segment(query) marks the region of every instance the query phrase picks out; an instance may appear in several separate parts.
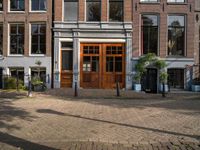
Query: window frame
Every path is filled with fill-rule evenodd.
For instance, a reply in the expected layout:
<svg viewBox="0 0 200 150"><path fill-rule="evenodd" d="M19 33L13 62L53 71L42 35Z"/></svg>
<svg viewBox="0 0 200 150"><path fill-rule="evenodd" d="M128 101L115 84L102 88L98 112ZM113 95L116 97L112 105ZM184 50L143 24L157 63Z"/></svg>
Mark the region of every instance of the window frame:
<svg viewBox="0 0 200 150"><path fill-rule="evenodd" d="M2 2L2 10L0 10L0 13L4 11L4 2L5 1L1 0Z"/></svg>
<svg viewBox="0 0 200 150"><path fill-rule="evenodd" d="M38 13L38 12L42 13L46 13L48 10L48 0L46 0L46 10L32 10L32 0L29 0L29 12L34 13Z"/></svg>
<svg viewBox="0 0 200 150"><path fill-rule="evenodd" d="M77 5L77 19L75 20L65 20L65 0L62 1L63 4L62 17L63 15L62 20L65 22L78 22L79 20L79 0L68 0L72 2L75 1L76 1Z"/></svg>
<svg viewBox="0 0 200 150"><path fill-rule="evenodd" d="M102 13L101 9L102 11L102 1L100 0L85 0L85 21L88 22L101 22L101 17ZM87 20L87 2L99 2L100 4L100 20L98 21L91 21Z"/></svg>
<svg viewBox="0 0 200 150"><path fill-rule="evenodd" d="M30 37L29 44L30 42L29 47L29 55L32 56L45 56L47 53L47 23L45 22L31 22L29 25L30 30L29 31L29 39ZM46 28L45 33L45 53L39 53L41 54L37 53L39 54L35 53L32 53L32 25L45 25Z"/></svg>
<svg viewBox="0 0 200 150"><path fill-rule="evenodd" d="M151 1L153 0L148 0L144 1L140 0L139 3L150 4L155 4L160 3L161 0Z"/></svg>
<svg viewBox="0 0 200 150"><path fill-rule="evenodd" d="M187 57L187 15L185 14L168 14L167 17L167 45L166 56L171 57ZM169 55L169 50L168 46L169 38L169 27L173 27L168 25L169 17L170 16L183 16L184 18L184 46L183 55Z"/></svg>
<svg viewBox="0 0 200 150"><path fill-rule="evenodd" d="M9 23L8 26L8 56L24 56L25 52L25 23ZM24 45L23 54L11 54L11 46L10 48L11 44L10 46L11 42L11 25L23 25L24 27L24 42L23 40L24 44L23 42Z"/></svg>
<svg viewBox="0 0 200 150"><path fill-rule="evenodd" d="M108 3L108 8L107 6L108 11L107 15L108 17L108 22L124 22L124 13L125 15L124 10L124 0L108 0L107 5ZM110 18L110 1L116 1L117 2L118 1L122 3L122 20L118 21L117 20L111 21Z"/></svg>
<svg viewBox="0 0 200 150"><path fill-rule="evenodd" d="M17 10L11 10L11 1L13 0L8 0L8 12L13 13L25 13L25 4L26 0L24 0L24 10L20 10L16 9Z"/></svg>
<svg viewBox="0 0 200 150"><path fill-rule="evenodd" d="M171 1L167 0L167 4L186 4L187 2L187 0L182 0L185 2L177 2L177 0L175 0Z"/></svg>
<svg viewBox="0 0 200 150"><path fill-rule="evenodd" d="M0 56L4 55L3 54L3 45L4 39L3 41L4 30L3 23L0 23L0 27L2 27L2 34L0 32L0 38L2 36L2 40L0 39L0 40L2 43L2 51L0 51Z"/></svg>
<svg viewBox="0 0 200 150"><path fill-rule="evenodd" d="M140 24L140 37L139 35L140 39L140 48L141 46L140 50L140 54L142 55L146 55L144 53L144 49L142 44L144 43L143 38L142 40L143 34L142 36L143 32L144 31L142 31L145 26L142 23L142 17L145 15L153 16L157 16L157 27L156 25L158 31L156 32L158 32L157 37L157 41L158 39L157 44L157 53L154 54L157 56L161 55L160 54L160 14L156 13L142 13L140 16L140 21L141 19ZM147 25L146 25L147 28L149 26ZM155 27L155 26L151 26L154 27Z"/></svg>

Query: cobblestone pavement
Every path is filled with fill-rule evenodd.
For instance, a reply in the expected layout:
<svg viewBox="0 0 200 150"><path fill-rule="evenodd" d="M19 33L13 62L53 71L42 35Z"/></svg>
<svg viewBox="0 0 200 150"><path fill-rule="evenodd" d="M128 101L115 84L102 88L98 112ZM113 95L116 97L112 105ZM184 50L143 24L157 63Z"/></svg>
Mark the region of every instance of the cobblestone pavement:
<svg viewBox="0 0 200 150"><path fill-rule="evenodd" d="M26 93L22 93L18 94L11 92L0 91L0 149L35 149L49 149L92 150L112 150L147 149L160 150L164 149L183 150L196 150L200 149L200 94L190 93L169 94L163 99L160 95L156 95L140 93L135 93L131 91L125 92L121 92L122 96L119 98L115 96L115 91L91 90L79 91L79 97L74 99L72 90L51 90L44 93L33 94L33 98L26 98Z"/></svg>

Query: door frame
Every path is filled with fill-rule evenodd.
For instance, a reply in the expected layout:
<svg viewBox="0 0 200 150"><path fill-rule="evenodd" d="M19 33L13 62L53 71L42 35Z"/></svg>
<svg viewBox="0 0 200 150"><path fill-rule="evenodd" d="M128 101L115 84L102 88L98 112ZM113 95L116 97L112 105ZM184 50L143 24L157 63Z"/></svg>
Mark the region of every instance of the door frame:
<svg viewBox="0 0 200 150"><path fill-rule="evenodd" d="M73 60L74 58L73 57L74 53L73 49L71 49L61 48L60 51L61 54L59 55L61 56L60 63L60 87L62 88L66 88L62 86L62 74L65 73L71 74L72 78L71 81L72 79L71 83L72 81L72 85L68 88L73 87L73 62L74 64ZM70 71L71 70L67 70L63 71L62 68L62 62L63 56L62 52L65 51L72 51L72 70Z"/></svg>
<svg viewBox="0 0 200 150"><path fill-rule="evenodd" d="M83 87L83 54L83 46L85 45L89 46L91 45L93 46L98 45L99 47L99 52L98 57L99 55L99 88L103 89L107 89L106 88L104 85L103 78L104 74L106 74L106 46L108 45L112 45L116 46L117 45L121 45L123 47L122 51L123 53L119 55L111 55L114 57L122 57L122 72L120 72L121 75L122 73L122 83L121 87L124 88L126 88L126 43L122 42L114 43L103 43L85 42L81 42L80 45L80 78L80 87ZM120 73L118 72L112 72L111 74L118 74Z"/></svg>

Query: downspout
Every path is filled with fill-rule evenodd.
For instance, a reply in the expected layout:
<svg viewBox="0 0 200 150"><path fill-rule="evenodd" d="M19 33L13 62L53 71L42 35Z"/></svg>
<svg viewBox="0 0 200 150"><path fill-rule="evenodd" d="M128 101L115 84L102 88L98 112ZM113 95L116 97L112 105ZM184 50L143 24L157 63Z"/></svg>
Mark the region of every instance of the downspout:
<svg viewBox="0 0 200 150"><path fill-rule="evenodd" d="M52 0L52 28L51 29L52 35L51 39L52 37L51 46L51 51L52 65L51 64L52 68L51 70L52 74L51 83L51 88L54 88L54 27L55 13L55 7L54 9L55 0Z"/></svg>

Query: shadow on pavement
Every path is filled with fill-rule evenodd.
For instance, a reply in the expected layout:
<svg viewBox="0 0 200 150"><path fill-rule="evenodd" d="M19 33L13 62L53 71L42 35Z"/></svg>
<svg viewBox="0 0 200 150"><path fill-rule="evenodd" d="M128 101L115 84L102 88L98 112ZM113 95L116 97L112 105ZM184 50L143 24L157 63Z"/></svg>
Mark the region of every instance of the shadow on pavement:
<svg viewBox="0 0 200 150"><path fill-rule="evenodd" d="M187 137L194 138L198 140L200 140L200 135L192 135L181 133L174 132L172 131L168 131L157 129L145 127L138 126L129 124L116 122L105 120L93 118L86 117L79 115L74 115L66 113L59 112L54 110L48 109L38 109L37 112L40 113L48 113L52 114L65 116L79 118L79 119L83 119L91 121L95 121L98 122L111 124L116 125L132 128L138 128L136 129L146 130L154 132L162 133L167 134L178 136L182 136Z"/></svg>
<svg viewBox="0 0 200 150"><path fill-rule="evenodd" d="M15 137L15 136L0 132L0 142L1 142L5 144L9 144L7 145L13 146L19 149L30 150L56 150L56 149L46 146L31 142L21 138Z"/></svg>

